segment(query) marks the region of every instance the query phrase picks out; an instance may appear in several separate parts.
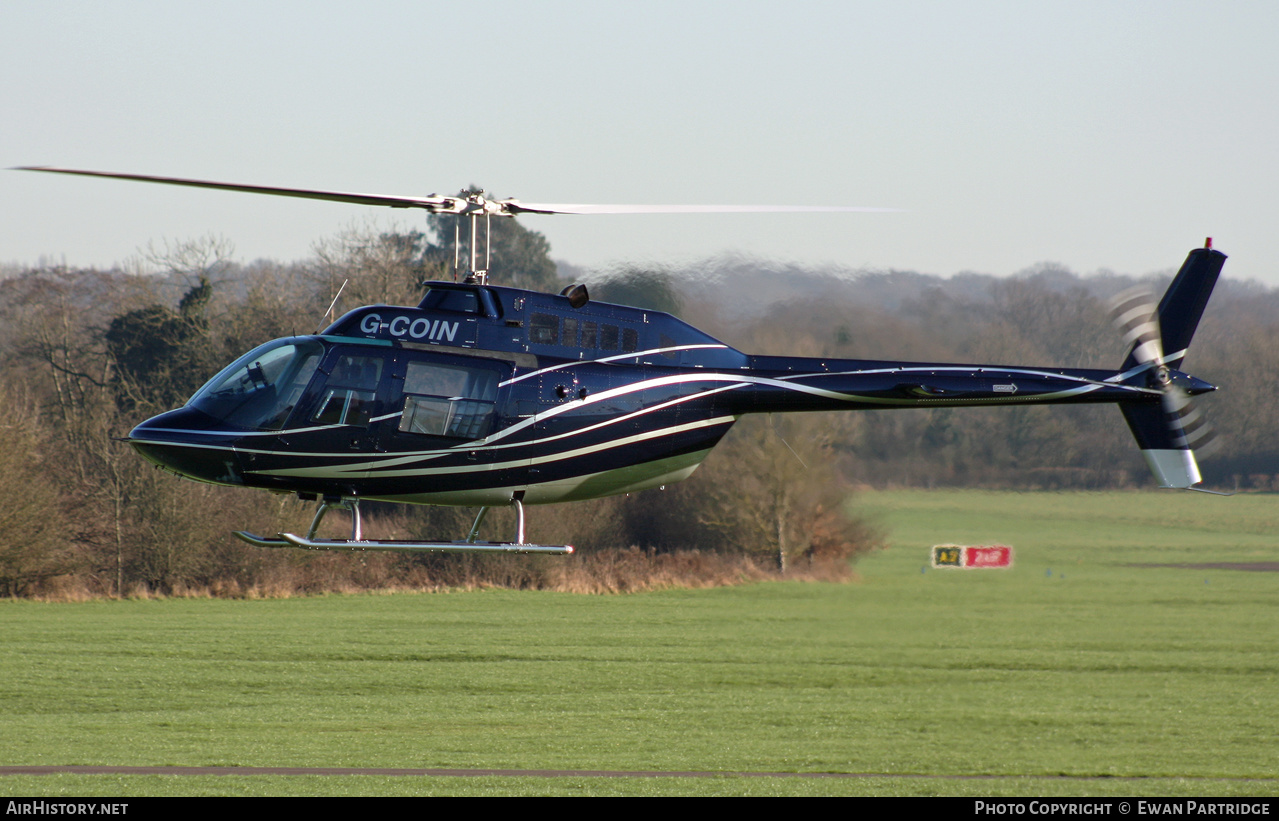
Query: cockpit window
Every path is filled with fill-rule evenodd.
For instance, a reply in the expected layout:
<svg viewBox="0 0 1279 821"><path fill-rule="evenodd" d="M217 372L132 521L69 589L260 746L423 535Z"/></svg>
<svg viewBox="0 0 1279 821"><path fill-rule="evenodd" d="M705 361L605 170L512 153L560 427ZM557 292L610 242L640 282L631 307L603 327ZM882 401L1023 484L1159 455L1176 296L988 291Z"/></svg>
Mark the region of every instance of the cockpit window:
<svg viewBox="0 0 1279 821"><path fill-rule="evenodd" d="M321 360L324 350L320 343L312 341L295 342L276 341L260 347L242 357L212 379L193 396L187 404L233 426L265 430L280 430L305 389Z"/></svg>

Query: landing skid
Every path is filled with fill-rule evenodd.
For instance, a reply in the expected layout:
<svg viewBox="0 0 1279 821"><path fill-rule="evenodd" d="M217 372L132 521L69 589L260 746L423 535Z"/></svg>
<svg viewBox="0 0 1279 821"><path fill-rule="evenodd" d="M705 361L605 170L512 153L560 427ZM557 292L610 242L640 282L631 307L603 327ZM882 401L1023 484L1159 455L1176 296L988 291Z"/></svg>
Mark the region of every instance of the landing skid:
<svg viewBox="0 0 1279 821"><path fill-rule="evenodd" d="M516 542L482 542L476 540L479 528L488 511L487 507L482 507L465 541L364 540L362 536L362 523L359 507L359 499L322 499L305 537L289 533L281 533L275 538L258 536L246 531L234 531L233 534L250 545L268 548L287 548L292 547L317 550L341 550L362 551L371 550L404 552L542 554L566 555L573 553L574 547L567 545L540 545L524 543L524 514L522 502L518 499L511 500L517 514ZM352 520L352 537L346 540L316 539L316 534L325 515L332 508L342 508L350 511Z"/></svg>

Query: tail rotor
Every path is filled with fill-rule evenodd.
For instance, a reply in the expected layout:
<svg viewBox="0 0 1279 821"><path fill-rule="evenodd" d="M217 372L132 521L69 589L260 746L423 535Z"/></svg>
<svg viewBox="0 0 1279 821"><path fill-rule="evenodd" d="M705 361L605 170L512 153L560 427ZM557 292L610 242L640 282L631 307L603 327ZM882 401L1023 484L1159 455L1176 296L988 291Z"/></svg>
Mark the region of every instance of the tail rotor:
<svg viewBox="0 0 1279 821"><path fill-rule="evenodd" d="M1134 375L1145 372L1148 391L1159 393L1161 401L1158 408L1147 402L1124 402L1119 405L1149 465L1162 487L1191 488L1201 481L1196 458L1208 456L1221 445L1212 428L1193 401L1187 386L1197 386L1199 391L1212 388L1170 367L1180 364L1225 256L1208 248L1194 250L1162 301L1158 304L1151 289L1139 286L1116 295L1110 302L1112 320L1131 348L1121 373ZM1165 317L1174 321L1191 319L1172 329L1171 339L1165 328ZM1179 347L1174 353L1165 353L1169 341ZM1187 307L1187 294L1193 295L1193 304Z"/></svg>
<svg viewBox="0 0 1279 821"><path fill-rule="evenodd" d="M1215 431L1184 388L1179 385L1165 361L1158 308L1154 294L1148 287L1138 286L1116 295L1111 301L1112 320L1132 347L1129 358L1149 370L1149 387L1160 391L1164 417L1173 444L1176 448L1197 451L1197 456L1205 458L1221 446Z"/></svg>

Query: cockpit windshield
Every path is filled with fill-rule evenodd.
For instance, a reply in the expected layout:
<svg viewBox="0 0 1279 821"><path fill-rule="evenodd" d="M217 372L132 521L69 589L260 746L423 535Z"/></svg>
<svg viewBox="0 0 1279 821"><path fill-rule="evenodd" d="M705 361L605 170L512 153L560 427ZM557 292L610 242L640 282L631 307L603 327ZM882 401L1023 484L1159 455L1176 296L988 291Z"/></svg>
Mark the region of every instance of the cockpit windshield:
<svg viewBox="0 0 1279 821"><path fill-rule="evenodd" d="M250 352L223 370L196 392L187 404L233 426L261 430L278 430L283 427L295 405L302 395L324 354L324 347L316 340L275 340Z"/></svg>

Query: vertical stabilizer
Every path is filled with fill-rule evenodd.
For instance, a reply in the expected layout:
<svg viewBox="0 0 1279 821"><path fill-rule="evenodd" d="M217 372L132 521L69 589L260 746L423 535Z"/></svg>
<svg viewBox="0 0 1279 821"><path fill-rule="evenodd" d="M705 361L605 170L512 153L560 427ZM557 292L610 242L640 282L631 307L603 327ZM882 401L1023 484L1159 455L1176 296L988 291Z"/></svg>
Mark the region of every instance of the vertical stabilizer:
<svg viewBox="0 0 1279 821"><path fill-rule="evenodd" d="M1160 486L1166 488L1188 488L1200 483L1202 479L1194 453L1176 429L1161 403L1122 402L1119 407L1140 447L1142 454Z"/></svg>
<svg viewBox="0 0 1279 821"><path fill-rule="evenodd" d="M1116 321L1134 343L1120 370L1125 375L1144 375L1146 386L1158 391L1160 401L1120 402L1120 409L1160 486L1167 488L1190 488L1202 481L1193 446L1207 446L1211 440L1211 431L1191 402L1190 395L1175 374L1185 356L1227 256L1212 249L1210 238L1205 247L1192 250L1156 308L1152 306L1153 298L1143 308L1138 297L1119 295L1116 304Z"/></svg>
<svg viewBox="0 0 1279 821"><path fill-rule="evenodd" d="M1226 259L1226 255L1211 248L1209 240L1209 246L1192 250L1158 305L1157 312L1162 339L1163 363L1172 368L1178 368L1186 353ZM1135 346L1121 368L1124 372L1141 363Z"/></svg>

